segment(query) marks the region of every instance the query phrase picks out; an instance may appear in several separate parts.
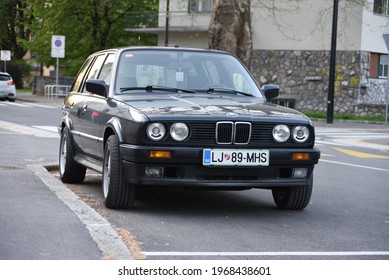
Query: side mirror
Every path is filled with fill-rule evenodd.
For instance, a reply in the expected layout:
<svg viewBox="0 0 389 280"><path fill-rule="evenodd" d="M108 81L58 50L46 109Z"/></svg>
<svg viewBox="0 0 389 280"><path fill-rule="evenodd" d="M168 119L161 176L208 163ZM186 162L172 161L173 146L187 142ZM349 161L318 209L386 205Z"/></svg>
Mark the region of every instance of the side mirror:
<svg viewBox="0 0 389 280"><path fill-rule="evenodd" d="M266 100L270 101L272 99L278 96L279 94L279 87L275 85L271 84L265 84L261 89L263 92L265 96Z"/></svg>
<svg viewBox="0 0 389 280"><path fill-rule="evenodd" d="M100 96L107 97L108 90L107 84L102 80L90 79L86 81L86 89L87 91Z"/></svg>

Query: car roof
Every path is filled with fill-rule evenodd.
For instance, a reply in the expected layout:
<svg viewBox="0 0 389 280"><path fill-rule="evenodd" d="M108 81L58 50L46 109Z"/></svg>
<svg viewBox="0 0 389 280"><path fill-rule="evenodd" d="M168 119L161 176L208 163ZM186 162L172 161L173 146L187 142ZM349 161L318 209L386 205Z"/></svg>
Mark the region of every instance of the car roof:
<svg viewBox="0 0 389 280"><path fill-rule="evenodd" d="M220 53L232 55L234 54L219 50L208 49L194 48L183 47L175 46L124 46L126 47L121 47L102 50L101 50L90 55L91 56L93 56L100 53L113 52L121 52L129 50L167 50L186 51L204 52L211 53Z"/></svg>

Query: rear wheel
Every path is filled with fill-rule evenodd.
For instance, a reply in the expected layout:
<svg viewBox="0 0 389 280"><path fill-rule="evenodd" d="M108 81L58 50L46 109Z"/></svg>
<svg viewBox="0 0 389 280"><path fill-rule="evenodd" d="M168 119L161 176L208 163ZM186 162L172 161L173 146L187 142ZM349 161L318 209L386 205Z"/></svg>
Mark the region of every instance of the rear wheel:
<svg viewBox="0 0 389 280"><path fill-rule="evenodd" d="M273 198L278 208L286 210L301 210L305 208L308 204L310 200L312 192L313 184L313 177L312 175L309 182L306 186L294 187L275 189L272 190Z"/></svg>
<svg viewBox="0 0 389 280"><path fill-rule="evenodd" d="M62 131L61 135L59 155L59 161L60 177L63 183L80 183L84 180L86 172L86 168L83 166L77 163L74 159L75 152L72 145L70 138L70 131L66 126Z"/></svg>
<svg viewBox="0 0 389 280"><path fill-rule="evenodd" d="M104 152L103 177L102 188L104 199L104 203L106 207L115 209L126 208L130 208L134 205L135 186L131 184L125 182L123 174L123 169L118 140L116 135L111 135L107 140Z"/></svg>

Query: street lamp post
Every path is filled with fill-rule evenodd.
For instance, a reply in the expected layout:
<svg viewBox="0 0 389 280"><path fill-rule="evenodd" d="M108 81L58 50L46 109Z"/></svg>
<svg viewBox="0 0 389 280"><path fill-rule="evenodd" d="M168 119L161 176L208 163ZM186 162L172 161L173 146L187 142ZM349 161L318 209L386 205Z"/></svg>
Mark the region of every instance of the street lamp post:
<svg viewBox="0 0 389 280"><path fill-rule="evenodd" d="M332 33L331 43L330 60L329 83L328 90L327 113L327 123L331 124L333 123L334 105L335 76L336 62L336 55L337 33L338 10L338 0L334 0L333 9Z"/></svg>
<svg viewBox="0 0 389 280"><path fill-rule="evenodd" d="M165 46L168 46L169 42L169 19L170 15L169 8L170 5L169 0L167 0L166 5L166 13L165 30Z"/></svg>
<svg viewBox="0 0 389 280"><path fill-rule="evenodd" d="M388 128L388 115L389 97L389 70L388 68L387 75L387 82L385 98L385 128ZM385 34L383 35L385 43L387 47L389 53L389 34ZM389 66L388 67L389 69Z"/></svg>

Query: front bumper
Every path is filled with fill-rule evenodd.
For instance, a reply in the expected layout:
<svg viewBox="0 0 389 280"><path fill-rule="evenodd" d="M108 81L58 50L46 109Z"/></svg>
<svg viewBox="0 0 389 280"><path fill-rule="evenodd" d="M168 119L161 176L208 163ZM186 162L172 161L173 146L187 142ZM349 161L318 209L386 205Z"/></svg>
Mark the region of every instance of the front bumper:
<svg viewBox="0 0 389 280"><path fill-rule="evenodd" d="M123 173L126 181L132 184L140 185L163 186L172 186L176 185L187 187L217 189L234 189L267 188L298 186L308 185L315 165L319 162L320 152L317 148L309 149L269 149L270 155L270 159L269 166L262 167L243 167L239 166L227 167L211 167L202 165L202 158L203 148L198 148L178 147L172 149L170 148L136 146L125 144L121 144L120 150L123 161ZM168 159L160 159L150 158L149 153L153 150L163 150L170 151L172 156ZM292 155L297 152L302 153L308 153L311 155L309 160L294 160ZM151 177L146 175L146 169L156 168L163 172L157 177ZM299 178L294 177L294 168L306 169L306 176Z"/></svg>

